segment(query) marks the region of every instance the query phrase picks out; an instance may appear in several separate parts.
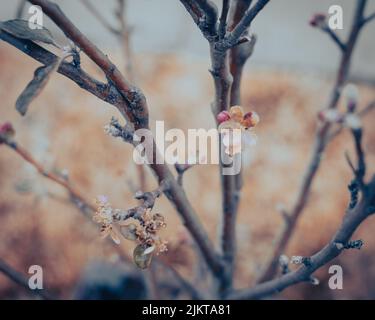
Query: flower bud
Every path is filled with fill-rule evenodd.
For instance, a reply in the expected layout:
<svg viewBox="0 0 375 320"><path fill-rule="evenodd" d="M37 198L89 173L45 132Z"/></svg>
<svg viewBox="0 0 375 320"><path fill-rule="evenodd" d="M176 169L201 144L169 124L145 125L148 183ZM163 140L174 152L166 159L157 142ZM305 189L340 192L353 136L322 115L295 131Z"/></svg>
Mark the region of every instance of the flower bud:
<svg viewBox="0 0 375 320"><path fill-rule="evenodd" d="M282 266L287 266L289 264L289 260L288 256L287 256L283 254L283 256L282 254L279 258L279 264Z"/></svg>
<svg viewBox="0 0 375 320"><path fill-rule="evenodd" d="M259 115L255 112L249 112L245 114L242 121L242 125L246 128L250 128L254 127L259 123L260 119Z"/></svg>
<svg viewBox="0 0 375 320"><path fill-rule="evenodd" d="M228 111L224 111L220 112L217 116L217 120L219 124L220 124L231 119L230 115Z"/></svg>
<svg viewBox="0 0 375 320"><path fill-rule="evenodd" d="M0 125L0 144L10 138L14 136L15 135L15 131L11 123L7 122L5 123Z"/></svg>
<svg viewBox="0 0 375 320"><path fill-rule="evenodd" d="M243 110L241 106L232 106L229 111L229 112L231 118L232 119L237 122L241 122L243 120L244 114Z"/></svg>
<svg viewBox="0 0 375 320"><path fill-rule="evenodd" d="M313 15L310 20L309 23L312 27L323 28L326 24L326 14L322 13L317 13Z"/></svg>

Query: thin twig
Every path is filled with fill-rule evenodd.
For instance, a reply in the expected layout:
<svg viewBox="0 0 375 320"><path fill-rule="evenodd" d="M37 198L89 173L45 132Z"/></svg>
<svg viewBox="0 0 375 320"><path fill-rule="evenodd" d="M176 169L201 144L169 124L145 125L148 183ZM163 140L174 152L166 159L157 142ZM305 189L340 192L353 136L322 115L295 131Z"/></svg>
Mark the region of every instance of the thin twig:
<svg viewBox="0 0 375 320"><path fill-rule="evenodd" d="M226 23L229 7L229 1L223 2L223 7L218 31L209 24L207 20L202 18L209 16L217 20L217 10L212 3L207 9L208 1L196 1L199 5L195 7L195 2L187 0L180 0L191 15L203 34L207 39L210 45L211 65L210 71L214 81L215 93L215 97L212 106L212 111L215 118L218 113L229 109L231 97L231 88L233 80L229 65L229 49L234 46L239 44L244 45L241 38L250 26L251 22L270 0L260 0L250 9L249 9L242 15L238 11L236 18L238 21L230 26L234 28L230 33L227 33ZM222 295L231 288L232 284L236 249L235 233L236 215L239 198L239 186L240 180L232 175L225 175L221 172L226 165L220 161L222 199L223 215L221 242L222 253L225 269L220 278L219 294ZM250 5L251 1L245 1ZM225 36L219 36L225 34Z"/></svg>
<svg viewBox="0 0 375 320"><path fill-rule="evenodd" d="M375 12L371 14L362 20L362 24L364 25L368 23L374 19L375 19Z"/></svg>
<svg viewBox="0 0 375 320"><path fill-rule="evenodd" d="M87 218L86 209L88 209L92 215L97 209L79 195L82 193L74 189L67 183L61 183L64 181L52 173L46 174L46 171L41 164L36 161L26 150L18 146L15 142L11 142L6 139L1 139L1 142L8 146L33 166L45 177L65 188L72 196L75 200L79 200L79 202L75 201L75 203L82 212L83 212ZM138 192L136 195L136 199L142 200L142 205L139 207L127 210L128 217L134 217L134 214L139 211L143 212L145 209L153 207L156 199L165 191L168 186L162 182L154 191L148 192ZM200 295L189 282L184 279L174 268L158 259L157 261L169 269L181 283L184 288L191 294L193 299L201 299ZM26 284L27 288L27 280L23 281L22 276L15 271L0 259L0 270L7 275L13 280L22 285ZM108 238L108 240L115 248L122 258L128 260L118 245ZM46 299L51 299L49 294L44 293L40 291L34 291L32 292L40 295ZM90 221L93 222L90 215ZM135 210L139 208L142 210Z"/></svg>
<svg viewBox="0 0 375 320"><path fill-rule="evenodd" d="M369 113L375 109L375 101L370 102L367 106L357 113L359 117L363 118L364 117ZM339 127L329 134L328 138L327 139L327 143L331 142L334 138L340 134L345 127L344 124L341 123Z"/></svg>
<svg viewBox="0 0 375 320"><path fill-rule="evenodd" d="M80 69L80 67L73 64L62 64L58 71L64 74L88 91L117 107L125 118L136 128L148 128L148 107L144 96L138 88L131 86L109 59L75 27L73 23L65 16L56 4L46 0L28 0L33 4L41 6L44 12L62 29L64 33L84 51L103 71L109 80L109 84L107 85L94 80ZM149 159L151 163L150 167L155 174L159 182L164 180L169 183L170 189L165 193L167 197L176 208L185 225L192 235L202 253L202 254L215 277L220 277L223 266L218 253L215 250L194 209L189 201L183 188L177 183L168 167L164 164L156 164L154 160L157 154L155 143L153 141L154 147L153 159ZM12 36L4 32L0 32L0 37L22 51L40 61L55 60L56 56L38 46L30 41L25 41ZM29 46L33 48L30 52Z"/></svg>
<svg viewBox="0 0 375 320"><path fill-rule="evenodd" d="M223 0L222 8L219 25L219 32L218 30L219 38L223 39L222 38L225 36L227 29L227 22L228 14L230 7L230 0Z"/></svg>
<svg viewBox="0 0 375 320"><path fill-rule="evenodd" d="M270 0L258 0L251 8L247 9L242 18L238 23L236 26L228 35L223 41L223 43L224 47L229 48L235 46L244 33L247 31L251 24L254 19L258 14L267 4Z"/></svg>
<svg viewBox="0 0 375 320"><path fill-rule="evenodd" d="M65 179L51 172L48 172L41 164L37 162L29 152L13 140L6 139L3 143L13 150L27 162L33 166L41 175L53 181L61 186L66 189L74 200L80 203L91 210L95 211L95 208L75 187L71 186L69 182Z"/></svg>
<svg viewBox="0 0 375 320"><path fill-rule="evenodd" d="M342 252L346 245L350 240L353 233L365 219L374 213L375 197L375 174L371 181L367 186L368 193L360 201L355 208L347 210L343 221L340 227L330 242L324 248L309 258L309 265L303 265L296 270L288 273L276 279L262 283L252 288L234 292L228 295L226 299L261 299L280 292L288 287L301 282L305 282L310 280L313 273L318 269L323 266L336 257Z"/></svg>
<svg viewBox="0 0 375 320"><path fill-rule="evenodd" d="M180 1L192 17L194 21L199 28L206 39L210 42L214 41L217 35L217 27L216 29L217 16L218 14L216 5L209 0L180 0Z"/></svg>
<svg viewBox="0 0 375 320"><path fill-rule="evenodd" d="M118 69L103 52L84 35L80 31L61 10L56 4L46 0L29 0L32 4L40 6L45 14L49 16L54 22L65 34L69 38L104 72L109 81L113 83L119 91L123 97L123 104L119 110L128 121L134 125L136 129L141 128L148 128L148 109L146 99L140 90L132 86L124 77Z"/></svg>
<svg viewBox="0 0 375 320"><path fill-rule="evenodd" d="M311 157L303 178L301 187L298 193L297 199L289 213L289 222L282 231L277 244L273 252L271 260L259 278L257 282L263 282L273 278L277 271L278 261L279 257L284 251L288 244L298 220L304 209L308 200L310 194L313 181L318 171L324 151L329 141L329 137L331 125L330 123L325 123L317 131ZM361 24L366 3L366 0L359 0L357 4L349 37L342 55L335 83L327 109L331 109L336 108L341 94L342 88L346 81L351 61L353 51L361 29Z"/></svg>
<svg viewBox="0 0 375 320"><path fill-rule="evenodd" d="M338 36L329 26L325 26L325 27L321 29L328 34L334 42L336 44L337 44L341 51L345 51L345 45Z"/></svg>
<svg viewBox="0 0 375 320"><path fill-rule="evenodd" d="M178 183L181 187L183 184L183 177L186 171L193 167L195 165L193 164L180 164L176 163L175 166L176 171L178 175L177 178Z"/></svg>
<svg viewBox="0 0 375 320"><path fill-rule="evenodd" d="M90 1L91 0L81 0L81 2L93 15L104 27L112 33L117 36L120 34L120 30L114 27L109 23L106 20L102 15Z"/></svg>

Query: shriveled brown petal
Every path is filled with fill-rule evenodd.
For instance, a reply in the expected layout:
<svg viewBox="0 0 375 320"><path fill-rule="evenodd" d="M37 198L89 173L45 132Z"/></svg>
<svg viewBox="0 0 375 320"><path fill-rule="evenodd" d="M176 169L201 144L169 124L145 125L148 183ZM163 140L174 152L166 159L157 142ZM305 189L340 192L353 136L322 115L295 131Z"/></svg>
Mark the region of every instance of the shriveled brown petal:
<svg viewBox="0 0 375 320"><path fill-rule="evenodd" d="M122 234L124 238L129 240L133 241L137 239L137 228L135 224L132 223L124 226L122 226L120 228L121 234Z"/></svg>

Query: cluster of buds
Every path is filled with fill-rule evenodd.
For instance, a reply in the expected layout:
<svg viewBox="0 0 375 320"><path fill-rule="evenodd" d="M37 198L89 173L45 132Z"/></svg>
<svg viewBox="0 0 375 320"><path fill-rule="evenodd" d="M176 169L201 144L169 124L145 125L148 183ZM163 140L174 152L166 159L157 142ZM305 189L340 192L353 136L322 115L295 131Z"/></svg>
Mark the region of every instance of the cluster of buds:
<svg viewBox="0 0 375 320"><path fill-rule="evenodd" d="M101 196L96 200L97 206L97 210L93 218L95 222L101 224L101 234L103 238L110 236L116 244L120 244L122 238L133 241L137 244L133 252L133 258L135 263L139 268L146 269L150 264L154 254L158 255L163 252L167 251L167 242L162 240L158 234L161 229L166 227L164 216L159 213L151 213L153 204L145 203L137 207L126 210L112 208L106 196ZM151 195L155 193L147 193Z"/></svg>
<svg viewBox="0 0 375 320"><path fill-rule="evenodd" d="M0 144L7 142L15 135L15 131L11 123L7 122L5 123L0 125Z"/></svg>
<svg viewBox="0 0 375 320"><path fill-rule="evenodd" d="M244 113L242 106L232 106L229 111L224 111L220 112L217 116L218 128L223 137L222 142L225 148L224 152L230 156L234 156L235 154L240 153L243 147L252 145L256 145L257 138L255 134L250 131L258 124L260 120L259 116L256 112L252 111L253 112ZM233 134L234 130L240 130L240 135Z"/></svg>
<svg viewBox="0 0 375 320"><path fill-rule="evenodd" d="M317 13L313 15L309 21L310 26L317 28L321 28L322 29L326 27L327 25L327 15L323 13Z"/></svg>
<svg viewBox="0 0 375 320"><path fill-rule="evenodd" d="M97 209L94 215L93 220L97 223L101 225L100 231L102 238L106 238L109 235L116 244L120 244L120 235L114 224L115 218L114 220L115 215L121 214L119 209L113 209L108 201L108 198L105 196L100 196L96 199Z"/></svg>
<svg viewBox="0 0 375 320"><path fill-rule="evenodd" d="M349 128L354 129L360 129L362 125L359 116L355 112L358 103L359 97L358 89L355 85L349 84L344 88L343 95L345 100L346 108L346 112L344 113L336 109L324 109L318 113L318 118L323 122L341 124Z"/></svg>
<svg viewBox="0 0 375 320"><path fill-rule="evenodd" d="M336 247L338 250L347 249L356 249L360 250L364 244L363 240L359 239L360 240L355 240L347 242L346 244L340 243L335 243Z"/></svg>
<svg viewBox="0 0 375 320"><path fill-rule="evenodd" d="M109 135L117 138L118 137L122 138L124 141L128 142L132 142L133 140L133 130L129 124L125 124L125 126L122 126L119 121L119 120L114 117L112 117L110 123L104 126L104 132Z"/></svg>

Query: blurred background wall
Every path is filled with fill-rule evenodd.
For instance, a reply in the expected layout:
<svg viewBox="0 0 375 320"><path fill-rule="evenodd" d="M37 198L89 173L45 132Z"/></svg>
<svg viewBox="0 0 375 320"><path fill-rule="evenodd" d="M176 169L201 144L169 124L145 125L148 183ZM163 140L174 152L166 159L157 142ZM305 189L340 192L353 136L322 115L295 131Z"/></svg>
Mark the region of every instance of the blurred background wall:
<svg viewBox="0 0 375 320"><path fill-rule="evenodd" d="M298 70L303 71L333 72L337 66L338 50L328 37L310 27L308 22L313 13L320 12L328 12L328 8L332 5L342 5L344 12L344 29L338 32L339 36L345 37L350 27L352 13L356 0L272 0L262 14L255 20L252 31L258 35L259 39L255 53L251 61L252 66ZM200 59L208 62L207 44L190 17L178 0L128 0L129 8L128 12L129 22L134 28L133 41L133 50L137 53L177 53L188 59ZM56 0L66 13L89 38L102 47L110 48L117 47L115 37L108 36L107 32L84 7L78 0ZM353 75L357 78L370 80L375 83L375 65L371 60L375 53L375 25L368 25L374 30L362 33L353 64ZM100 11L107 21L115 23L113 16L116 1L90 0ZM1 5L0 20L7 20L14 16L19 1L0 0ZM373 12L375 8L375 1L369 1L368 12ZM221 0L215 0L220 7Z"/></svg>

